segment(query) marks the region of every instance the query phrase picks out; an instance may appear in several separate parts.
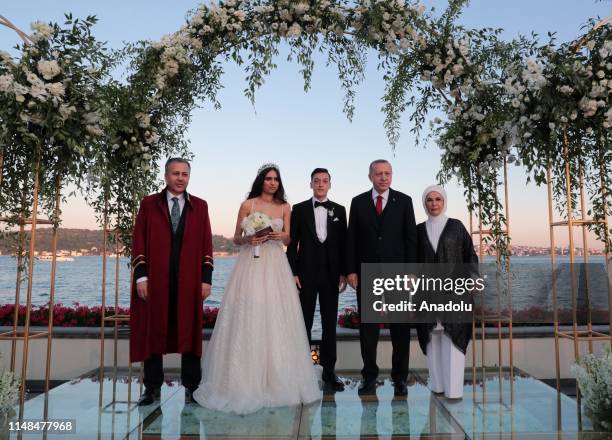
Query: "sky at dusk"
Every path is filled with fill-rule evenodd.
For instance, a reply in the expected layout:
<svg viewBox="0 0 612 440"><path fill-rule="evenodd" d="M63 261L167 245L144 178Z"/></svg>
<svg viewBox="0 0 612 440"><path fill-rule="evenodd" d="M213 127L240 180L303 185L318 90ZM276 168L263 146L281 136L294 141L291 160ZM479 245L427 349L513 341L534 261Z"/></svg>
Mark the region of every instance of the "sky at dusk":
<svg viewBox="0 0 612 440"><path fill-rule="evenodd" d="M394 173L392 187L413 197L417 222L426 219L420 198L424 188L435 182L439 166L440 151L433 141L423 147L415 147L407 114L402 121L402 135L394 153L386 139L381 109L384 84L375 53L369 53L366 79L357 90L355 116L350 123L342 113L342 92L334 69L325 67L324 59L316 59L311 91L304 93L302 78L296 65L285 62L286 52L282 47L276 69L257 93L255 107L243 95L245 73L240 68L228 62L222 82L224 89L218 94L223 109L216 111L206 101L194 112L192 124L187 134L194 157L189 192L208 200L213 232L227 236L233 235L238 208L250 187L259 166L266 161L279 164L290 204L297 203L311 196L309 185L310 172L316 167L327 167L332 173L331 199L348 207L353 196L371 188L367 176L368 165L373 159L384 158L392 162ZM187 11L200 4L193 0L154 1L31 0L27 2L3 2L0 13L27 32L32 21L62 21L64 12L72 12L77 18L95 14L100 21L93 31L98 39L108 41L109 47L118 48L125 41L156 39L179 28ZM504 29L503 37L510 39L521 34L556 32L559 41L573 40L582 33L581 26L591 17L604 17L612 12L612 1L576 0L472 0L460 20L464 25L475 28L499 27ZM546 189L526 184L523 169L510 167L509 179L511 232L514 244L548 246L549 240ZM97 228L93 211L79 198L72 198L63 207L63 227ZM454 181L447 188L449 198L447 214L467 223L468 215L461 187ZM19 42L16 34L3 26L0 30L0 49L7 50ZM426 7L442 8L447 2L424 0ZM567 244L567 231L559 229L558 244ZM600 247L591 239L589 247Z"/></svg>

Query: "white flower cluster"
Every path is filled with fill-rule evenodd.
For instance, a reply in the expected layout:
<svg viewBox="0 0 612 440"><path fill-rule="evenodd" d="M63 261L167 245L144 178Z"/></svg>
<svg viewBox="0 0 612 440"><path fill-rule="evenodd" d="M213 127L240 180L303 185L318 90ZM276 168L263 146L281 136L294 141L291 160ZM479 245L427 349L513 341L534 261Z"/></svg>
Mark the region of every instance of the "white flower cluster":
<svg viewBox="0 0 612 440"><path fill-rule="evenodd" d="M467 70L474 65L469 59L469 49L470 41L467 35L463 39L445 43L442 47L434 46L434 51L430 53L425 53L425 63L427 64L421 75L421 79L427 81L431 81L434 87L442 89L442 88L451 87L451 94L455 97L459 96L459 92L468 93L472 90L473 84L473 79L467 76Z"/></svg>
<svg viewBox="0 0 612 440"><path fill-rule="evenodd" d="M160 90L164 88L168 79L174 77L179 73L180 65L188 63L190 61L188 52L188 48L190 40L183 30L172 34L166 35L158 42L153 43L153 47L161 50L160 58L161 68L155 78L157 86Z"/></svg>
<svg viewBox="0 0 612 440"><path fill-rule="evenodd" d="M510 70L510 74L504 85L505 90L511 99L511 105L515 110L520 137L526 141L534 139L534 133L546 127L553 134L563 127L580 119L587 125L586 132L593 133L593 125L601 124L606 129L612 127L612 112L610 104L610 97L612 90L612 65L608 57L612 48L612 42L607 40L596 53L600 56L600 61L595 61L593 57L581 58L573 52L563 53L545 57L543 61L527 60L525 66L516 65ZM590 49L595 48L595 41L590 41L585 44ZM552 48L547 52L552 54Z"/></svg>
<svg viewBox="0 0 612 440"><path fill-rule="evenodd" d="M605 429L612 430L612 351L608 346L604 351L599 354L589 354L583 357L577 364L572 367L573 372L579 385L585 407L597 420Z"/></svg>
<svg viewBox="0 0 612 440"><path fill-rule="evenodd" d="M35 32L29 38L35 43L37 43L44 40L48 40L52 35L54 30L52 26L46 23L39 21L31 23L31 29Z"/></svg>
<svg viewBox="0 0 612 440"><path fill-rule="evenodd" d="M155 128L151 124L151 120L150 115L143 113L135 113L135 120L136 124L139 128L134 130L122 139L117 140L112 146L113 151L120 151L123 157L129 159L134 167L147 171L151 169L152 161L153 157L151 149L159 142L160 136Z"/></svg>
<svg viewBox="0 0 612 440"><path fill-rule="evenodd" d="M7 413L12 410L17 401L19 389L19 383L11 371L0 371L0 414Z"/></svg>
<svg viewBox="0 0 612 440"><path fill-rule="evenodd" d="M425 8L421 3L411 7L401 0L361 0L355 8L349 8L336 1L322 0L315 2L303 0L276 0L256 5L240 0L228 0L224 2L201 5L184 26L176 33L165 37L160 41L152 44L153 48L162 49L160 57L160 68L155 78L158 89L162 90L167 86L168 80L178 73L181 65L189 63L191 54L204 50L220 50L225 44L243 38L256 38L264 34L276 35L285 38L297 38L303 35L317 32L342 34L351 26L370 43L381 46L390 53L398 53L408 51L416 46L425 47L426 39L415 30L415 20L424 14Z"/></svg>
<svg viewBox="0 0 612 440"><path fill-rule="evenodd" d="M37 68L38 72L42 75L45 80L50 80L61 73L61 68L56 60L40 60L37 64Z"/></svg>
<svg viewBox="0 0 612 440"><path fill-rule="evenodd" d="M405 1L399 0L384 1L380 0L360 0L353 13L353 28L357 31L364 32L368 41L377 45L384 45L385 50L393 55L408 51L416 46L424 48L426 44L426 39L415 30L415 19L423 15L426 7L420 3L414 6L409 6ZM378 17L382 20L373 20L372 17Z"/></svg>
<svg viewBox="0 0 612 440"><path fill-rule="evenodd" d="M65 85L61 82L45 82L35 73L25 70L27 84L22 84L16 81L12 73L6 73L0 76L0 93L5 93L14 95L14 99L19 103L25 103L27 94L33 99L42 102L47 102L50 98L57 107L61 102L65 94ZM43 64L42 70L39 63L39 71L45 79L51 79L61 72L56 70L57 62L43 62L52 64ZM30 101L29 108L33 107L34 103Z"/></svg>

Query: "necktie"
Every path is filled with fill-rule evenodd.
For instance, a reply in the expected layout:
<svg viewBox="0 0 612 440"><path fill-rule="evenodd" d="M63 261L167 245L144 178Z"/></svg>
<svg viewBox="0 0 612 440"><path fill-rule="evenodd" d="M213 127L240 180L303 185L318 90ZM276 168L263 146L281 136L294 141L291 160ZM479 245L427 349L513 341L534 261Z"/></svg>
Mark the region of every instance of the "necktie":
<svg viewBox="0 0 612 440"><path fill-rule="evenodd" d="M173 233L176 233L179 224L180 218L180 214L179 199L176 197L172 197L173 207L172 205L171 214L171 221L172 229Z"/></svg>
<svg viewBox="0 0 612 440"><path fill-rule="evenodd" d="M320 206L325 207L323 208L329 209L330 206L329 201L321 202L315 200L314 205L315 209L316 208Z"/></svg>
<svg viewBox="0 0 612 440"><path fill-rule="evenodd" d="M378 215L381 215L383 210L383 203L382 205L383 197L380 195L379 194L376 198L376 211Z"/></svg>

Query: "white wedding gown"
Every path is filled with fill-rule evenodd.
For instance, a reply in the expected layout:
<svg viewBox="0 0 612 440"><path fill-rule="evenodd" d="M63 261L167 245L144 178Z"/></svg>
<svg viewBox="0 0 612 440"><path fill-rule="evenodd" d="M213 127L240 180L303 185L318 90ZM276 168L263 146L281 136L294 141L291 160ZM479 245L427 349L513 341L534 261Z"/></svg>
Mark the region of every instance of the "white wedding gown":
<svg viewBox="0 0 612 440"><path fill-rule="evenodd" d="M205 348L202 365L202 381L192 397L202 406L220 411L233 411L240 414L253 412L263 407L285 406L310 403L320 399L322 395L311 358L298 292L281 242L275 240L263 243L260 247L260 258L253 258L253 246L243 246L224 292L211 340ZM283 219L273 219L273 230L282 231Z"/></svg>

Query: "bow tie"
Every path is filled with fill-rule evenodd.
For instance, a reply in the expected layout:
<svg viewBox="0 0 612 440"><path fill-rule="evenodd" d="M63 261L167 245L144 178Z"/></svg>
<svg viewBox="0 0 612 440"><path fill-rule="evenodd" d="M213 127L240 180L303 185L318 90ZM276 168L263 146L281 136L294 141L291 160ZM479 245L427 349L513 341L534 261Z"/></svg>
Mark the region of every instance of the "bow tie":
<svg viewBox="0 0 612 440"><path fill-rule="evenodd" d="M314 207L316 208L321 206L325 208L325 209L329 209L331 208L331 204L329 201L321 202L315 200L314 203Z"/></svg>

